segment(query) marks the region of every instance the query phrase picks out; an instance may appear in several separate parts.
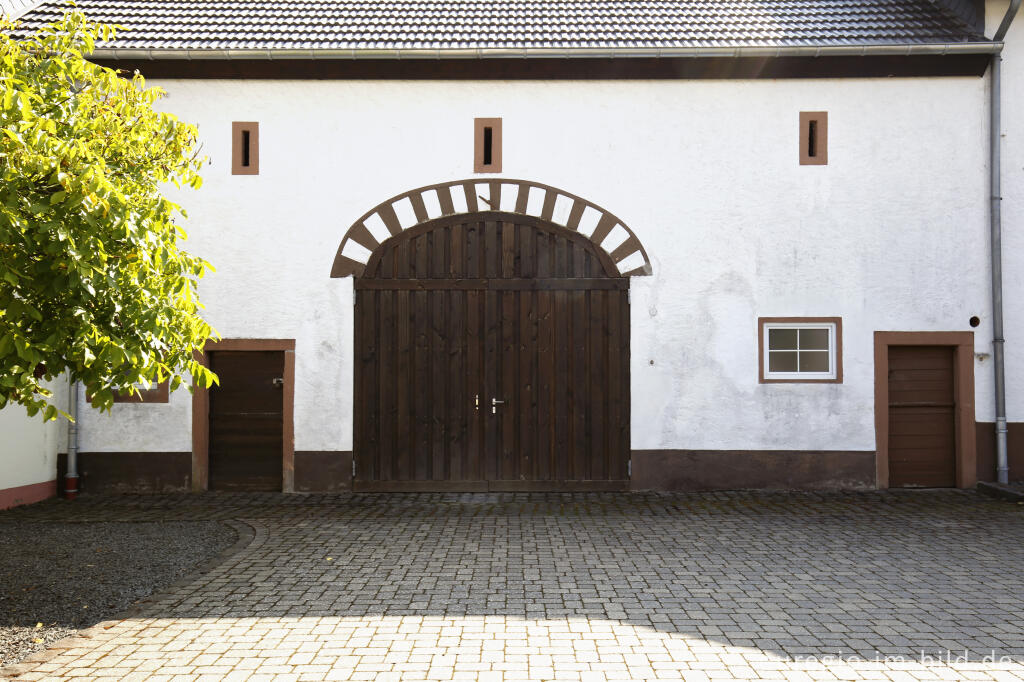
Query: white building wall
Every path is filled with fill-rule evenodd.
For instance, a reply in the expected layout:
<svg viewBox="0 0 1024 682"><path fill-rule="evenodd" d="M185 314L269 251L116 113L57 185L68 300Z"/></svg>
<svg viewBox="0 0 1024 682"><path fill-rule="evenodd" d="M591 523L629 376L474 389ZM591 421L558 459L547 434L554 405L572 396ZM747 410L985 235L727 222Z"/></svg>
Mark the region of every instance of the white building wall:
<svg viewBox="0 0 1024 682"><path fill-rule="evenodd" d="M335 251L350 224L381 201L415 187L472 176L472 119L487 116L503 117L503 177L533 179L582 196L618 215L639 237L653 260L654 276L632 279L633 448L874 450L874 330L969 330L968 318L979 315L978 352L989 352L991 340L986 215L986 80L982 78L873 79L869 80L508 82L301 81L164 81L166 108L199 125L205 153L211 157L202 190L179 195L189 210L190 249L216 265L200 291L210 321L224 337L296 338L295 449L348 450L352 445L352 284L328 277ZM841 385L758 384L757 316L842 316L844 381ZM189 396L179 391L168 405L115 405L111 416L83 415L82 451L190 450ZM798 111L829 111L829 166L798 165ZM230 175L231 121L260 122L260 175ZM990 362L976 365L978 419L993 419Z"/></svg>
<svg viewBox="0 0 1024 682"><path fill-rule="evenodd" d="M1010 422L1024 422L1024 12L1020 12L1008 34L1003 52L1002 87L1002 181L1004 329L1007 380L1006 385L1007 417ZM993 36L1004 16L1009 3L1004 0L993 0L986 4L986 35ZM991 344L990 335L984 339Z"/></svg>
<svg viewBox="0 0 1024 682"><path fill-rule="evenodd" d="M4 502L9 499L13 501L14 492L4 493L13 489L54 481L57 474L57 453L66 451L68 422L62 418L49 422L44 422L41 416L28 417L24 408L19 405L11 405L0 410L0 508L7 506ZM55 404L66 410L68 403L67 382L58 379L48 386L54 393Z"/></svg>

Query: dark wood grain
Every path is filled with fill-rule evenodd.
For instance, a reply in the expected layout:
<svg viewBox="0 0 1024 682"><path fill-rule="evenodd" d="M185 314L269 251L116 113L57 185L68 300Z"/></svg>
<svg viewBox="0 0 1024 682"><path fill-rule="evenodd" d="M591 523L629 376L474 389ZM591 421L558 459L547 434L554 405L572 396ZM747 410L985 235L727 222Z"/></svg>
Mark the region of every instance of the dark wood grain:
<svg viewBox="0 0 1024 682"><path fill-rule="evenodd" d="M209 390L209 488L217 490L281 491L283 482L283 386L275 385L275 379L284 379L284 351L212 351L207 354L211 368L219 377L221 383Z"/></svg>
<svg viewBox="0 0 1024 682"><path fill-rule="evenodd" d="M954 354L950 346L894 346L889 348L889 429L888 442L890 487L954 487L956 483L956 448Z"/></svg>
<svg viewBox="0 0 1024 682"><path fill-rule="evenodd" d="M356 470L355 490L622 490L628 482L629 442L629 328L628 279L619 277L606 253L598 250L586 237L526 216L490 212L433 221L388 239L373 254L362 277L356 280L356 426L354 430ZM500 189L489 186L488 201L493 201ZM492 400L505 401L492 410Z"/></svg>

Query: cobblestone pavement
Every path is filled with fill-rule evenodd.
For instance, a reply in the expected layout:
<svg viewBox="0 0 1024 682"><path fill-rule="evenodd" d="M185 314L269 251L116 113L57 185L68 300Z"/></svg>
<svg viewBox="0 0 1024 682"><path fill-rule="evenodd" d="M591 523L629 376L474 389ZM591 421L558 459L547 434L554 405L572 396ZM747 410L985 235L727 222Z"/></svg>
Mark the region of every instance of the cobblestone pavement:
<svg viewBox="0 0 1024 682"><path fill-rule="evenodd" d="M123 620L106 622L5 672L23 679L217 679L644 680L648 679L929 680L1024 680L1024 507L963 491L903 493L794 494L738 493L675 495L591 494L527 494L336 496L223 495L113 498L47 503L0 514L1 522L238 518L254 530L219 565L157 596Z"/></svg>

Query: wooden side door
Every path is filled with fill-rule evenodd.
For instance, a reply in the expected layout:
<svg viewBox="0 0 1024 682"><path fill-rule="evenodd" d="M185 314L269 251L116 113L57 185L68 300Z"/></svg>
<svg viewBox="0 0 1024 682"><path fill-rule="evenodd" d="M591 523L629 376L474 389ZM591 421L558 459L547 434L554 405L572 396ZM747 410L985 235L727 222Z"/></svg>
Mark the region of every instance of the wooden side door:
<svg viewBox="0 0 1024 682"><path fill-rule="evenodd" d="M209 394L209 489L214 490L281 491L283 470L283 391L284 353L280 351L213 351L208 353L210 367L219 377L220 385L211 388Z"/></svg>
<svg viewBox="0 0 1024 682"><path fill-rule="evenodd" d="M889 487L956 487L956 402L954 348L947 346L889 346L888 353L889 434L888 439Z"/></svg>

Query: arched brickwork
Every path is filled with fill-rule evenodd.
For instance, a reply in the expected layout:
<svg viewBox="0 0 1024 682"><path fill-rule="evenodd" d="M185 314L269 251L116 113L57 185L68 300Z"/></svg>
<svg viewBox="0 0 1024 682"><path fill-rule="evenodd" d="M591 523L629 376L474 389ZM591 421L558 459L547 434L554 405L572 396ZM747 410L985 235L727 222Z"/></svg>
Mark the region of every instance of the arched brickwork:
<svg viewBox="0 0 1024 682"><path fill-rule="evenodd" d="M499 211L535 217L584 235L608 254L621 276L626 277L652 274L650 260L643 246L632 230L611 213L587 200L556 188L527 180L503 179L468 179L423 187L403 193L380 204L357 220L346 233L338 249L331 273L331 277L361 276L372 253L386 240L422 223L444 216L491 211Z"/></svg>

